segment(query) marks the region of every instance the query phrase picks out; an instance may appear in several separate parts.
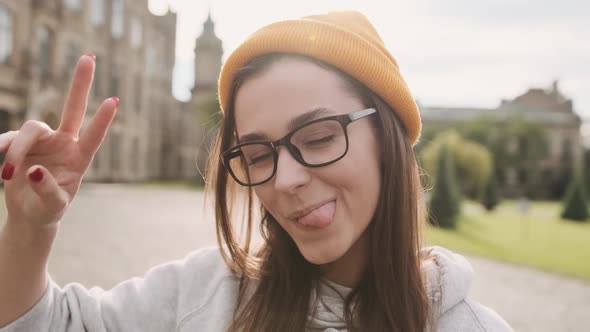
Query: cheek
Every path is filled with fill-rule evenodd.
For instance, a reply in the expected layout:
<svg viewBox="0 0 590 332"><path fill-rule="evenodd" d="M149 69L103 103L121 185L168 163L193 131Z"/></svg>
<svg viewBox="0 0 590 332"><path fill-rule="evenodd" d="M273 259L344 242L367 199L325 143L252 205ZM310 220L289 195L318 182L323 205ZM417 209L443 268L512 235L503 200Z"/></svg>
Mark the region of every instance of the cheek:
<svg viewBox="0 0 590 332"><path fill-rule="evenodd" d="M348 166L344 174L349 179L340 183L348 183L345 189L349 194L348 203L352 210L350 213L361 220L371 219L377 206L381 188L381 160L379 150L375 141L372 139L367 142L363 142L355 147L360 153L354 154L347 162Z"/></svg>
<svg viewBox="0 0 590 332"><path fill-rule="evenodd" d="M257 186L254 187L254 193L259 203L267 210L272 214L276 216L278 211L276 210L278 205L277 203L277 197L276 192L272 186L270 181L269 183Z"/></svg>
<svg viewBox="0 0 590 332"><path fill-rule="evenodd" d="M374 134L370 134L366 139L363 139L349 142L349 151L345 159L348 166L347 168L348 176L360 182L366 181L370 184L376 185L375 183L381 176L381 153L379 145Z"/></svg>

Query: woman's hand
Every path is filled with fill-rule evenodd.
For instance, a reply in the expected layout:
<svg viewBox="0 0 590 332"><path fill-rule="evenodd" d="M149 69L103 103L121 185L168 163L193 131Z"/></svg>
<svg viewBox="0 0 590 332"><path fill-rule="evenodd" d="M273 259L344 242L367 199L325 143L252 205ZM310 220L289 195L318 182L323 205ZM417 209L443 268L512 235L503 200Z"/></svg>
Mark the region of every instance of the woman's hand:
<svg viewBox="0 0 590 332"><path fill-rule="evenodd" d="M83 176L102 142L114 117L119 100L115 97L105 100L99 107L92 120L80 135L80 130L84 120L95 68L95 58L91 53L79 59L64 107L59 128L55 131L43 122L30 120L24 123L20 130L8 132L0 135L0 151L7 151L2 172L7 210L7 223L18 223L22 226L44 227L59 221L79 189Z"/></svg>

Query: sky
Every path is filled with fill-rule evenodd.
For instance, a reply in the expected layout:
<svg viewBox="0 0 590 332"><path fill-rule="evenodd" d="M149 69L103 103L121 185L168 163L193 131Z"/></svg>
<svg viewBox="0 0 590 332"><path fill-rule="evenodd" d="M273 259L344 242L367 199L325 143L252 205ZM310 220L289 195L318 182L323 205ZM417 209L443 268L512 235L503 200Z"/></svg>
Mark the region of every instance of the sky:
<svg viewBox="0 0 590 332"><path fill-rule="evenodd" d="M403 75L415 97L421 105L455 107L495 107L504 99L511 99L525 92L530 88L549 88L554 80L558 80L561 92L574 101L574 108L583 118L590 119L590 1L582 0L539 1L521 0L496 0L484 1L462 0L298 0L294 1L236 0L149 0L150 10L156 14L161 14L169 8L178 14L176 61L173 95L182 100L188 99L193 80L194 45L209 11L215 24L216 35L223 41L224 59L251 33L261 27L274 21L330 11L351 9L363 12L376 27L389 50L398 61Z"/></svg>

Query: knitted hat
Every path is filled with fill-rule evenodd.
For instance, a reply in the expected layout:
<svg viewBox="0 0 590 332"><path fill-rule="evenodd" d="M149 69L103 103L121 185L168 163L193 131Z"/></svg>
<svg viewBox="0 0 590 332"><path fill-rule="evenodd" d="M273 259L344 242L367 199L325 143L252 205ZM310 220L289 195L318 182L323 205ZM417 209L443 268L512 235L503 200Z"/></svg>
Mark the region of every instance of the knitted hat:
<svg viewBox="0 0 590 332"><path fill-rule="evenodd" d="M276 22L262 28L250 35L228 58L221 70L219 81L219 96L222 112L228 107L232 83L238 70L256 57L273 52L302 54L318 59L332 65L355 78L383 99L396 112L406 128L409 140L413 144L417 143L421 129L421 120L417 105L400 73L397 62L385 47L383 42L375 28L363 14L355 11L341 11Z"/></svg>

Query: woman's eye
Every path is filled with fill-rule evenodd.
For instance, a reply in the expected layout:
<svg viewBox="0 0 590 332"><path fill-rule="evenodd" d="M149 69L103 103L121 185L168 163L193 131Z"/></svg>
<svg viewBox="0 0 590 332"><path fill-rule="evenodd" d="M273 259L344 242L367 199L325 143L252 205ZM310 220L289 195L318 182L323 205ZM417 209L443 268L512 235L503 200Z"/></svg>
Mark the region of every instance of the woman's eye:
<svg viewBox="0 0 590 332"><path fill-rule="evenodd" d="M249 161L248 165L253 165L269 160L269 158L272 158L272 154L270 153L260 155L251 157L250 159L249 157L250 163Z"/></svg>
<svg viewBox="0 0 590 332"><path fill-rule="evenodd" d="M322 137L311 139L306 140L303 145L310 146L318 145L322 144L329 143L334 141L335 135L331 134L333 135L327 135Z"/></svg>

